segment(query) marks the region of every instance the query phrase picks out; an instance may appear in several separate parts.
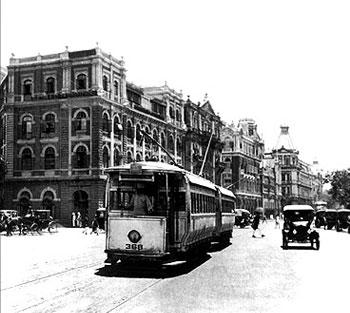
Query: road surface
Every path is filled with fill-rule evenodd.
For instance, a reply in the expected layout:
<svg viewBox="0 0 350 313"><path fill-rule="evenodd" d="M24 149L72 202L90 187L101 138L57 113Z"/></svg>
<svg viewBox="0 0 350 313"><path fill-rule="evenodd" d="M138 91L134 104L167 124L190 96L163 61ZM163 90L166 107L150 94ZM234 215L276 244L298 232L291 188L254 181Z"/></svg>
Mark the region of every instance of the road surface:
<svg viewBox="0 0 350 313"><path fill-rule="evenodd" d="M104 234L97 235L84 235L80 229L61 228L57 234L44 233L40 235L1 237L1 312L63 312L104 312L260 312L347 312L350 308L349 284L350 280L350 235L345 232L338 233L333 230L320 230L321 248L317 251L304 246L287 250L281 250L281 229L275 229L273 223L269 222L265 227L266 238L252 238L252 229L235 229L229 246L223 249L213 244L211 251L204 256L190 262L176 262L168 264L161 269L140 268L120 265L113 267L104 264Z"/></svg>

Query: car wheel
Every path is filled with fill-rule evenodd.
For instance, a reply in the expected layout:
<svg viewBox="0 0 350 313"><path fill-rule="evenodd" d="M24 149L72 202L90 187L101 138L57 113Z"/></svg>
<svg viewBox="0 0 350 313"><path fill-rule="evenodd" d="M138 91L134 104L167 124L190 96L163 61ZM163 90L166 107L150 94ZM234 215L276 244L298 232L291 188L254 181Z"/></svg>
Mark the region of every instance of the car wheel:
<svg viewBox="0 0 350 313"><path fill-rule="evenodd" d="M350 235L350 227L349 225L348 232Z"/></svg>

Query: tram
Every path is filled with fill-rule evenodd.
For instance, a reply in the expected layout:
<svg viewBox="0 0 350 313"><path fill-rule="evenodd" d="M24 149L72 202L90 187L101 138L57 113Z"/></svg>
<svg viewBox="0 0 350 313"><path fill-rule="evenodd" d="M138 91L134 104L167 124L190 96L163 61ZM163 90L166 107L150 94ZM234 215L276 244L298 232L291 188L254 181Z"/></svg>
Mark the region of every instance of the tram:
<svg viewBox="0 0 350 313"><path fill-rule="evenodd" d="M232 230L234 223L235 197L232 192L188 171L176 166L160 162L136 162L106 169L108 176L106 191L107 209L106 236L106 245L107 263L115 264L118 260L125 261L157 261L162 262L176 259L183 254L203 252L208 250L212 241L228 243L232 235Z"/></svg>

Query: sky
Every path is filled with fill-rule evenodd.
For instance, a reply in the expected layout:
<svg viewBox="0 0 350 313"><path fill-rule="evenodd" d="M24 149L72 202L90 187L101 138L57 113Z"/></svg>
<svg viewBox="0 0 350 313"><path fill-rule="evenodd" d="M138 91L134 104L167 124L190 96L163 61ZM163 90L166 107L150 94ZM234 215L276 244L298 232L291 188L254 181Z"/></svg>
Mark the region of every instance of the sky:
<svg viewBox="0 0 350 313"><path fill-rule="evenodd" d="M328 170L350 168L349 116L350 110L350 1L330 0L257 1L251 0L217 0L213 1L179 0L174 1L160 0L58 0L1 0L1 67L7 66L12 52L17 58L63 52L66 45L70 51L94 48L97 42L102 50L118 58L124 57L127 70L127 80L143 87L163 85L165 81L172 88L183 93L185 100L188 94L193 102L203 101L206 92L213 108L224 122L237 124L240 118L252 118L256 121L267 151L276 146L281 125L288 125L294 147L299 150L301 160L310 163L317 159L321 168Z"/></svg>

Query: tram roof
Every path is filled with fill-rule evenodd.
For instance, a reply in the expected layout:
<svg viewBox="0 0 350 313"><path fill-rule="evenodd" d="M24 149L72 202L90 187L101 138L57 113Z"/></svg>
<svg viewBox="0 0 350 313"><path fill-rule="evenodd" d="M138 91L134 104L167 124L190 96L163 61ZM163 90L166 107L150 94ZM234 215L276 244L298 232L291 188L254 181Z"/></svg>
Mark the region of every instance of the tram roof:
<svg viewBox="0 0 350 313"><path fill-rule="evenodd" d="M292 211L296 210L301 211L314 211L314 209L309 205L286 205L283 209L284 213L286 211Z"/></svg>
<svg viewBox="0 0 350 313"><path fill-rule="evenodd" d="M140 162L136 162L117 166L106 169L107 172L112 172L118 170L130 170L131 164L136 164L142 167L142 170L149 171L161 171L170 172L185 173L191 183L197 185L204 186L213 190L219 189L221 193L228 196L235 197L233 193L229 190L225 188L216 185L208 180L204 178L194 174L182 168L163 162L142 161Z"/></svg>
<svg viewBox="0 0 350 313"><path fill-rule="evenodd" d="M223 187L219 186L217 186L220 191L223 195L229 196L235 198L236 198L232 191L229 190Z"/></svg>

